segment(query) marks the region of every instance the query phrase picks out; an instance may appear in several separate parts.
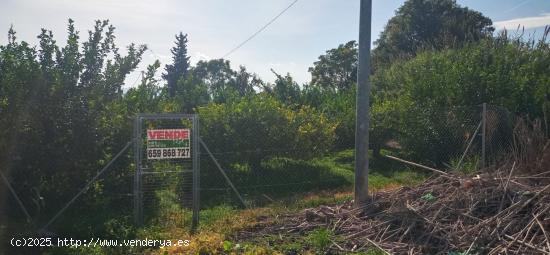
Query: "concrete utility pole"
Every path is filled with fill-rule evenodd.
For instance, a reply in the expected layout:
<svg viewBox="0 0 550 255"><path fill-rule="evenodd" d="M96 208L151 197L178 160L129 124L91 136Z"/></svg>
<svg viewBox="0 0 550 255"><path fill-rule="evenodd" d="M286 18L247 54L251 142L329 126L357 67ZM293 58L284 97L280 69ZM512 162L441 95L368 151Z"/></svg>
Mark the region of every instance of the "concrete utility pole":
<svg viewBox="0 0 550 255"><path fill-rule="evenodd" d="M359 50L358 57L357 80L356 120L355 141L355 206L358 207L368 203L369 199L368 192L368 151L369 137L368 133L369 125L369 105L370 83L369 79L370 73L370 56L371 32L372 0L360 0L359 42L358 40Z"/></svg>

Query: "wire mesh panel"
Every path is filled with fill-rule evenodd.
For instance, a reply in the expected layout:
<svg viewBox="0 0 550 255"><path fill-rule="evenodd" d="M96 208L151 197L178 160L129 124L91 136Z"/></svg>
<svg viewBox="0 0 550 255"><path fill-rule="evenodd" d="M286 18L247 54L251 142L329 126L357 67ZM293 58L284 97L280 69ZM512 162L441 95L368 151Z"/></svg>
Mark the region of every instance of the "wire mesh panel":
<svg viewBox="0 0 550 255"><path fill-rule="evenodd" d="M202 149L201 166L201 207L206 208L222 204L242 207L243 203L250 207L261 206L283 199L291 199L295 196L321 190L349 187L352 182L353 174L352 167L347 168L331 169L328 164L320 161L329 154L323 148L329 147L319 144L326 142L317 136L307 138L309 142L303 142L300 138L307 137L306 130L314 129L314 125L309 125L303 120L286 120L279 118L265 120L256 115L248 116L244 113L232 116L208 114L201 114L201 141L207 145ZM291 135L289 129L295 125L301 137ZM238 192L233 191L229 181L235 186ZM350 150L350 157L347 161L351 162L353 154ZM223 175L227 176L230 181L226 180ZM210 153L204 148L209 147ZM215 158L217 164L210 158Z"/></svg>
<svg viewBox="0 0 550 255"><path fill-rule="evenodd" d="M475 171L479 169L493 164L502 159L511 148L514 117L505 108L484 104L478 106L467 106L425 109L417 109L414 115L405 116L400 119L401 124L390 143L397 153L408 160L443 169L460 170L467 172Z"/></svg>
<svg viewBox="0 0 550 255"><path fill-rule="evenodd" d="M198 209L199 203L198 196L199 168L198 119L196 115L176 114L142 114L137 117L135 124L135 131L134 135L136 140L135 153L136 173L134 183L134 215L138 224L151 223L162 226L184 227L189 225L186 219L192 214L191 227L195 228L198 222Z"/></svg>
<svg viewBox="0 0 550 255"><path fill-rule="evenodd" d="M518 118L510 113L508 110L502 107L491 105L487 105L485 108L485 130L484 134L485 138L485 166L489 166L498 163L508 156L513 142L513 132L515 124Z"/></svg>
<svg viewBox="0 0 550 255"><path fill-rule="evenodd" d="M453 169L466 167L470 167L476 169L480 159L481 143L481 137L482 133L481 128L482 110L482 106L472 106L470 107L454 107L425 109L421 108L415 110L414 113L400 118L397 130L389 141L386 146L399 154L406 159L412 161L439 168Z"/></svg>
<svg viewBox="0 0 550 255"><path fill-rule="evenodd" d="M249 206L261 206L279 199L289 198L294 195L317 190L343 186L348 184L348 180L343 180L342 176L333 176L331 172L324 167L310 163L306 160L295 159L288 156L284 157L280 156L266 157L259 166L254 166L246 162L228 162L228 158L236 153L221 152L211 152L225 173ZM208 157L208 155L204 155L201 159L201 205L207 208L214 205L224 204L241 206L239 199L234 193L228 183L219 172L220 171ZM256 153L240 151L239 154Z"/></svg>
<svg viewBox="0 0 550 255"><path fill-rule="evenodd" d="M300 135L294 136L288 131L293 122L282 118L273 120L261 118L248 109L236 115L228 115L224 112L213 114L201 114L202 134L201 141L205 143L209 149L209 153L202 157L201 182L202 205L206 208L218 204L240 205L244 199L248 206L256 206L291 197L296 194L347 187L353 182L353 166L354 154L353 150L334 152L314 151L318 147L323 148L321 139L314 138L327 136L317 133L315 137L300 141ZM373 150L373 157L384 155L394 155L406 160L443 170L454 170L471 173L490 165L504 157L512 142L511 134L514 120L508 111L499 107L484 104L475 106L430 107L415 106L404 114L399 113L388 117L388 126L376 126L380 129L372 132L370 145ZM234 192L220 172L227 176L239 192ZM296 125L298 130L304 131L314 125ZM219 164L214 164L210 157L215 158Z"/></svg>

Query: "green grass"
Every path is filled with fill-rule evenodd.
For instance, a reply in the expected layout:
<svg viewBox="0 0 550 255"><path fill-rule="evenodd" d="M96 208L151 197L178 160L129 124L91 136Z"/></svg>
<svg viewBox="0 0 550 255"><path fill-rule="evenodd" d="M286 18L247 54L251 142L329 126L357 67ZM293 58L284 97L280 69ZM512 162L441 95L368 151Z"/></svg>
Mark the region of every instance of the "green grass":
<svg viewBox="0 0 550 255"><path fill-rule="evenodd" d="M264 163L264 167L275 173L288 173L289 181L314 176L318 182L315 187L300 187L299 191L286 192L282 197L272 196L277 200L266 205L271 211L263 217L273 218L277 215L296 212L305 208L317 207L321 205L333 205L354 199L351 191L354 179L354 150L346 150L329 156L308 160L299 160L284 158L276 158ZM300 254L309 253L324 254L327 248L332 245L332 241L338 241L341 237L324 228L320 228L303 234L273 235L246 241L240 244L241 247L259 247L287 254ZM412 170L405 166L385 158L371 158L371 171L369 175L369 186L371 190L375 190L420 184L426 177L423 173ZM234 210L224 207L224 209L211 209L208 214L212 214L212 221L216 222L214 215L222 214L229 218L233 212L238 214L239 210ZM353 254L377 255L385 253L375 247L371 247L367 251ZM308 174L302 175L296 171L303 171ZM203 220L204 224L209 224L210 220ZM224 230L224 233L231 233L231 230ZM233 215L238 218L243 216ZM227 249L230 243L226 243ZM235 243L231 243L233 248Z"/></svg>
<svg viewBox="0 0 550 255"><path fill-rule="evenodd" d="M276 189L263 191L276 200L278 205L296 209L341 203L353 199L353 195L351 193L354 181L354 150L345 150L329 156L307 160L299 160L284 158L273 159L264 164L272 171L275 172L282 172L286 171L291 173L287 179L290 182L300 182L307 178L316 182L312 185L298 185L287 187L283 191ZM386 158L374 158L370 156L370 163L369 186L370 190L378 190L403 186L409 186L416 185L425 180L426 175L419 171L413 170L402 164ZM308 173L302 177L294 173L302 171ZM337 196L334 195L335 190L341 193L345 193ZM325 193L324 190L331 190ZM269 193L271 191L277 194Z"/></svg>
<svg viewBox="0 0 550 255"><path fill-rule="evenodd" d="M421 172L413 170L403 164L391 160L386 158L375 158L369 151L369 188L377 190L397 185L409 186L418 184L426 179L426 175ZM334 154L334 155L315 160L328 167L333 175L338 175L343 176L350 185L353 184L354 176L354 150L346 150ZM382 155L388 152L386 151L382 151Z"/></svg>
<svg viewBox="0 0 550 255"><path fill-rule="evenodd" d="M369 188L377 190L386 188L391 187L394 185L403 186L410 186L419 184L424 181L426 177L424 174L416 172L409 170L405 170L403 171L395 171L388 175L381 174L376 172L369 175Z"/></svg>
<svg viewBox="0 0 550 255"><path fill-rule="evenodd" d="M271 251L293 254L308 252L322 254L339 237L327 229L321 228L300 236L276 236L234 244L231 239L232 234L244 227L257 221L259 216L265 218L273 218L277 215L296 212L305 208L317 207L321 205L332 205L349 201L353 198L352 190L354 179L354 150L345 150L328 156L306 160L302 160L278 157L268 160L261 165L266 173L264 185L275 180L293 182L310 181L310 184L294 185L262 189L258 188L248 190L244 188L251 179L248 175L250 170L243 166L232 178L236 186L256 209L238 210L238 201L226 201L222 203L206 203L200 214L199 234L194 237L199 247L194 250L204 250L213 251L226 249L239 253L249 252L267 254ZM188 236L189 228L165 223L171 219L183 217L186 224L190 225L192 215L190 211L179 206L175 194L168 191L157 191L158 203L154 212L150 212L154 217L147 226L137 229L133 228L130 219L108 221L104 222L109 237L118 238L140 238L167 239ZM419 184L425 179L425 175L385 158L370 158L369 189L374 190ZM101 249L82 248L54 250L51 254L118 254L144 252L144 249ZM276 200L261 204L250 194L264 194ZM375 248L359 254L375 255L384 253Z"/></svg>
<svg viewBox="0 0 550 255"><path fill-rule="evenodd" d="M219 219L227 217L236 213L237 213L237 211L234 207L227 205L223 204L225 205L221 205L214 207L208 209L202 210L200 216L201 224L204 225L209 226L213 224Z"/></svg>
<svg viewBox="0 0 550 255"><path fill-rule="evenodd" d="M469 156L471 157L467 157L459 164L460 158L457 158L451 159L450 164L450 168L454 170L458 168L458 172L461 173L468 175L472 174L476 172L477 172L479 166L480 160L479 156Z"/></svg>
<svg viewBox="0 0 550 255"><path fill-rule="evenodd" d="M305 238L306 244L307 244L314 249L320 253L322 252L330 246L334 237L334 234L329 230L325 228L320 228L310 232Z"/></svg>
<svg viewBox="0 0 550 255"><path fill-rule="evenodd" d="M287 206L290 208L299 210L300 209L317 207L321 205L330 205L342 203L347 201L351 201L353 199L353 195L349 192L343 191L340 196L336 196L337 194L320 193L318 196L312 196L307 199L303 199L303 196L298 196L291 205Z"/></svg>
<svg viewBox="0 0 550 255"><path fill-rule="evenodd" d="M276 200L282 200L289 202L287 198L303 193L314 192L319 192L323 190L346 189L351 190L354 182L354 150L345 150L322 157L304 160L285 157L275 157L262 162L261 169L254 171L247 164L233 164L228 172L229 177L242 196L250 206L257 207L265 206ZM369 184L372 191L390 187L414 185L426 178L421 171L409 169L406 165L386 158L375 158L370 155ZM200 179L204 189L201 193L201 205L206 208L223 203L240 206L239 200L230 190L220 191L219 187L227 186L217 170Z"/></svg>

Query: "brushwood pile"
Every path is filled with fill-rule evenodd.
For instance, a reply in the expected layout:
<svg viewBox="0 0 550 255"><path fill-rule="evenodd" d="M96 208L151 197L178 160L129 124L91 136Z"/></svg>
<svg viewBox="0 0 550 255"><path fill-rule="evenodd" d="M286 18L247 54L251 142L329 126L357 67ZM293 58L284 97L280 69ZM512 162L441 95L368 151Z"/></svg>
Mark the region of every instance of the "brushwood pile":
<svg viewBox="0 0 550 255"><path fill-rule="evenodd" d="M252 229L238 233L236 239L248 239L271 235L283 236L294 235L307 235L310 231L320 228L327 228L335 235L327 253L334 254L365 251L374 247L388 254L550 254L550 140L539 132L535 132L527 126L515 129L513 145L508 155L499 162L474 174L466 175L450 171L432 176L422 184L415 187L403 187L395 190L373 194L370 203L360 207L353 206L353 202L307 209L295 214L284 215L274 219L265 219Z"/></svg>

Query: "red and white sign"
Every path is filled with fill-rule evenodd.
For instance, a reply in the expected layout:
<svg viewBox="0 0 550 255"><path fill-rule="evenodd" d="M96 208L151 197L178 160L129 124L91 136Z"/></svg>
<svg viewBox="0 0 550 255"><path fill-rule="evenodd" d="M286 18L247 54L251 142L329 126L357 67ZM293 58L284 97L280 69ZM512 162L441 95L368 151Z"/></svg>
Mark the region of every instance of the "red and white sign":
<svg viewBox="0 0 550 255"><path fill-rule="evenodd" d="M150 140L182 140L189 139L189 129L160 129L158 130L147 130L147 139Z"/></svg>
<svg viewBox="0 0 550 255"><path fill-rule="evenodd" d="M153 160L160 159L171 159L190 158L191 156L190 139L189 141L190 133L190 129L154 129L152 130L147 130L147 159Z"/></svg>

